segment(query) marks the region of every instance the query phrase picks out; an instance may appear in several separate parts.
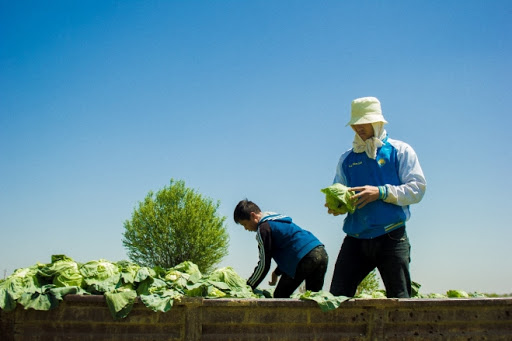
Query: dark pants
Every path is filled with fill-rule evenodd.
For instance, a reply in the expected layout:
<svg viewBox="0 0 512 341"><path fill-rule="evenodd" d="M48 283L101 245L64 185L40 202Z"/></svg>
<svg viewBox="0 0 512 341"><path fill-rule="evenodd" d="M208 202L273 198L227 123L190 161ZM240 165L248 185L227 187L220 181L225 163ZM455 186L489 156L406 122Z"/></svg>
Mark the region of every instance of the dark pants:
<svg viewBox="0 0 512 341"><path fill-rule="evenodd" d="M283 273L274 292L274 298L289 298L304 280L306 284L306 290L310 290L316 292L322 290L323 284L328 262L328 256L323 246L318 246L312 250L305 256L302 259L297 266L295 277L294 279Z"/></svg>
<svg viewBox="0 0 512 341"><path fill-rule="evenodd" d="M373 239L358 239L350 236L346 236L341 247L335 266L330 291L334 295L352 297L355 295L358 286L363 279L374 269L378 269L385 287L388 298L407 298L411 296L411 282L409 269L410 257L410 245L404 226L392 231L389 233Z"/></svg>

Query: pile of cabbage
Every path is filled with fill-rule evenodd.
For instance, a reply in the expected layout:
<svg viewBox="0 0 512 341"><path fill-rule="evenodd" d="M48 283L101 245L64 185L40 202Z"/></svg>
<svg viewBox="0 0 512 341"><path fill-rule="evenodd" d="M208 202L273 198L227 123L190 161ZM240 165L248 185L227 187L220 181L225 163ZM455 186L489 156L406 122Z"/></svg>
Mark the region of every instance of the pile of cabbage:
<svg viewBox="0 0 512 341"><path fill-rule="evenodd" d="M273 293L269 290L252 289L231 267L220 268L207 275L203 275L196 264L187 261L168 269L157 267L152 268L141 266L128 261L111 262L103 259L79 263L64 255L53 255L49 264L38 263L30 267L19 269L4 280L0 280L0 309L11 312L19 304L26 309L49 310L57 307L60 301L68 294L88 295L103 295L114 319L120 319L128 316L137 298L148 308L156 312L166 312L171 309L175 301L179 301L182 297L223 298L271 298ZM322 311L337 309L341 303L351 298L343 296L334 296L326 291L313 292L307 291L291 296L296 299L315 301ZM450 297L463 298L485 296L478 294L471 294L458 290L450 290L444 295L435 294L423 295L419 293L419 284L413 282L413 298L446 298ZM353 298L386 298L385 290L377 290L369 294L361 294Z"/></svg>
<svg viewBox="0 0 512 341"><path fill-rule="evenodd" d="M445 294L433 293L425 294L420 292L419 290L421 286L419 283L412 281L412 298L419 299L436 299L459 298L482 298L487 297L486 295L481 293L475 292L469 293L465 291L461 290L448 290ZM368 299L377 298L387 298L385 290L380 289L369 293L367 292L357 294L354 298Z"/></svg>
<svg viewBox="0 0 512 341"><path fill-rule="evenodd" d="M174 302L183 297L226 298L270 298L273 294L268 290L254 290L230 267L219 268L207 276L202 274L196 264L187 261L168 269L157 267L152 268L141 266L128 261L111 262L103 259L79 263L64 255L53 255L50 264L38 263L30 267L17 270L4 280L0 280L0 309L7 311L14 310L19 303L26 309L47 310L56 308L65 295L71 294L88 295L103 295L113 318L118 319L126 317L132 309L137 297L148 308L156 312L168 312L172 307ZM347 297L334 297L326 292L315 293L307 292L294 297L300 299L317 301L323 311L337 308Z"/></svg>

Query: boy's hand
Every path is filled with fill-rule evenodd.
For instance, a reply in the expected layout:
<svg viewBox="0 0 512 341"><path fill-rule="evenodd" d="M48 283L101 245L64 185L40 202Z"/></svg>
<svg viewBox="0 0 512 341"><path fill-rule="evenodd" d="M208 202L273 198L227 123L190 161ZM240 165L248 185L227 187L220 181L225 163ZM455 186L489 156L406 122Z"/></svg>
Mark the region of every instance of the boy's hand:
<svg viewBox="0 0 512 341"><path fill-rule="evenodd" d="M271 277L271 281L269 281L269 285L273 286L277 284L278 279L278 275L275 274L275 270L273 273L272 271Z"/></svg>

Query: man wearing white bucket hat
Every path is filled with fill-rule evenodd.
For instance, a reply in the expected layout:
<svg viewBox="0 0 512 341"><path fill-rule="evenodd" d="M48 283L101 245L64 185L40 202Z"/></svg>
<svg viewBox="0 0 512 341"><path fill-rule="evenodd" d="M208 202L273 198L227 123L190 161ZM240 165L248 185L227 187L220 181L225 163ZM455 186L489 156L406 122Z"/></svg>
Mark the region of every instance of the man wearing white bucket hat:
<svg viewBox="0 0 512 341"><path fill-rule="evenodd" d="M355 295L359 283L374 269L378 269L386 289L387 297L407 298L411 296L411 282L409 269L410 255L410 247L405 228L406 221L410 218L409 205L420 202L426 190L426 181L415 152L408 144L388 137L384 126L387 122L384 118L379 100L374 97L366 97L353 100L351 107L351 118L348 123L356 133L352 148L341 155L333 182L343 184L356 193L352 198L355 202L355 212L347 214L342 228L346 234L336 262L330 289L332 294L351 297ZM339 215L329 209L329 213Z"/></svg>

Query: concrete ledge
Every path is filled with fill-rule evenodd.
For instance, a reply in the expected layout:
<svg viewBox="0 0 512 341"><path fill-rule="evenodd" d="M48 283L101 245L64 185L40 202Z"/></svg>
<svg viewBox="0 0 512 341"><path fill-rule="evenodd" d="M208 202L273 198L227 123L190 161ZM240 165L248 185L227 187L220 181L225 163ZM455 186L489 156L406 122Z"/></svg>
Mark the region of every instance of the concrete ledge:
<svg viewBox="0 0 512 341"><path fill-rule="evenodd" d="M323 313L315 302L290 299L219 299L185 298L179 302L167 313L155 313L138 301L127 318L117 321L112 318L103 296L68 295L55 310L47 311L24 310L20 305L12 312L0 311L0 340L188 340L384 340L512 340L512 298L458 299L359 299L346 301L338 309Z"/></svg>

